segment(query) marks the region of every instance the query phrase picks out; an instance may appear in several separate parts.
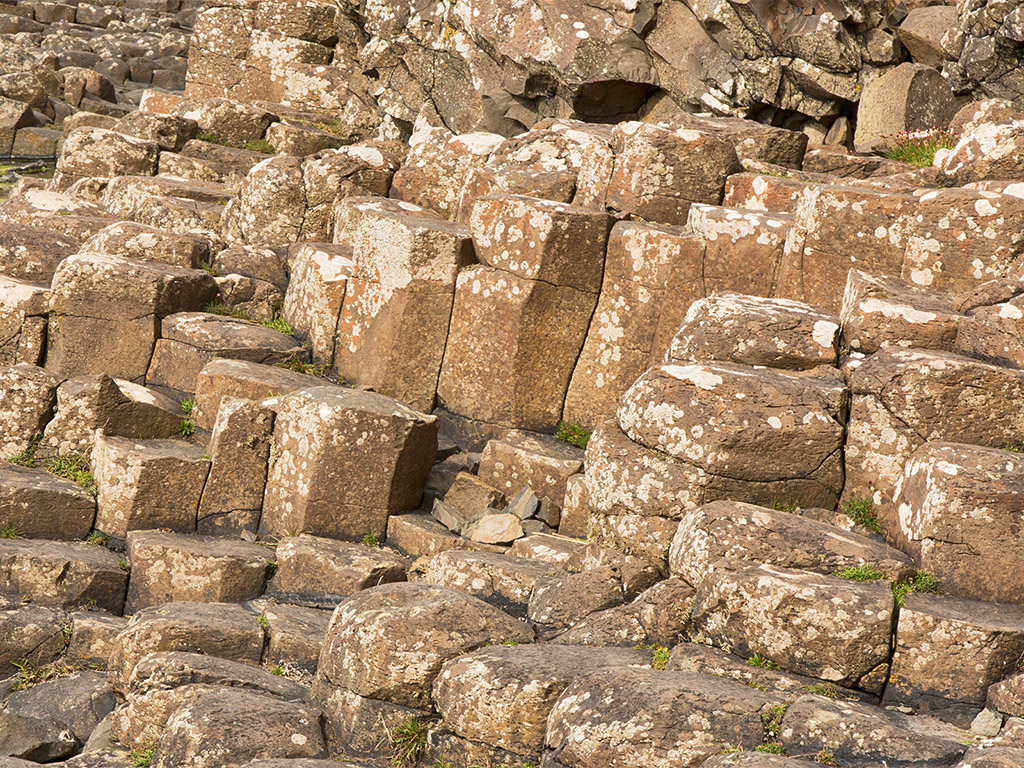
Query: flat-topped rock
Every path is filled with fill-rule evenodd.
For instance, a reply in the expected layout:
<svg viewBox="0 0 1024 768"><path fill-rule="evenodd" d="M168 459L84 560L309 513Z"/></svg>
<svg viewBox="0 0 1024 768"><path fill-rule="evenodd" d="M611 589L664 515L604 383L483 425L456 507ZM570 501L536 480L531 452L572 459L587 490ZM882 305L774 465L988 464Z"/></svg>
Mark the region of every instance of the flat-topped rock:
<svg viewBox="0 0 1024 768"><path fill-rule="evenodd" d="M433 696L445 726L459 736L525 756L538 757L543 751L548 716L559 696L577 677L607 668L642 667L649 665L648 653L640 650L525 645L521 646L497 646L480 649L447 662L434 683Z"/></svg>
<svg viewBox="0 0 1024 768"><path fill-rule="evenodd" d="M5 603L0 605L0 662L6 665L16 662L28 661L40 665L52 662L60 656L65 643L63 625L69 615L60 609L31 605L10 608Z"/></svg>
<svg viewBox="0 0 1024 768"><path fill-rule="evenodd" d="M56 400L56 391L61 378L42 368L25 363L20 363L13 366L0 367L0 458L11 459L28 450L51 417Z"/></svg>
<svg viewBox="0 0 1024 768"><path fill-rule="evenodd" d="M34 282L49 283L57 267L62 260L78 251L79 243L75 238L48 229L42 226L33 226L28 224L6 223L0 229L0 273L8 277Z"/></svg>
<svg viewBox="0 0 1024 768"><path fill-rule="evenodd" d="M205 365L217 358L234 358L256 363L272 364L293 359L305 361L309 354L292 336L275 329L244 320L206 312L187 312L166 316L161 323L161 336L156 342L146 378L147 384L188 392L195 392L199 375Z"/></svg>
<svg viewBox="0 0 1024 768"><path fill-rule="evenodd" d="M788 512L738 502L716 501L697 508L684 516L674 537L669 562L672 573L695 585L701 583L715 562L723 558L746 560L790 568L797 568L829 574L855 566L867 566L894 582L911 575L915 569L913 561L901 552L869 537L847 532L826 523Z"/></svg>
<svg viewBox="0 0 1024 768"><path fill-rule="evenodd" d="M182 533L195 532L200 499L210 466L199 446L177 440L136 440L99 434L92 455L95 479L98 490L96 528L115 539L124 540L129 531L152 528L167 528Z"/></svg>
<svg viewBox="0 0 1024 768"><path fill-rule="evenodd" d="M317 680L331 686L339 686L359 695L411 707L429 706L432 685L444 662L487 643L532 642L533 634L530 629L508 615L476 598L454 589L423 584L400 583L379 586L358 593L339 605L333 616L317 673ZM389 637L386 648L378 643L379 637Z"/></svg>
<svg viewBox="0 0 1024 768"><path fill-rule="evenodd" d="M264 635L256 614L234 604L178 602L144 608L133 615L126 628L117 636L110 654L109 665L112 683L117 691L125 692L132 672L137 664L150 653L166 651L178 651L207 654L257 666L262 655Z"/></svg>
<svg viewBox="0 0 1024 768"><path fill-rule="evenodd" d="M83 243L82 251L120 255L126 258L156 261L182 267L199 268L204 263L209 263L211 246L209 239L196 235L178 234L134 222L126 221L108 226Z"/></svg>
<svg viewBox="0 0 1024 768"><path fill-rule="evenodd" d="M390 550L307 535L283 538L276 547L277 568L267 590L268 595L284 602L323 608L334 608L339 602L364 589L386 583L404 580L412 562Z"/></svg>
<svg viewBox="0 0 1024 768"><path fill-rule="evenodd" d="M13 529L20 535L35 538L66 540L84 538L92 528L96 513L96 499L78 484L42 470L0 462L0 525Z"/></svg>
<svg viewBox="0 0 1024 768"><path fill-rule="evenodd" d="M56 411L43 432L43 445L61 455L91 452L97 429L102 428L107 435L137 438L167 438L177 435L184 415L179 403L158 392L122 379L113 379L103 373L69 379L60 384L56 393Z"/></svg>
<svg viewBox="0 0 1024 768"><path fill-rule="evenodd" d="M452 551L438 554L428 560L421 579L432 584L459 589L477 597L515 616L525 616L531 593L540 580L565 573L558 566L505 554L478 552Z"/></svg>
<svg viewBox="0 0 1024 768"><path fill-rule="evenodd" d="M698 640L748 657L759 654L789 671L811 676L833 683L877 693L883 688L888 672L894 598L887 581L861 582L792 569L727 560L718 561L698 587L693 609L691 635Z"/></svg>
<svg viewBox="0 0 1024 768"><path fill-rule="evenodd" d="M692 303L667 353L666 360L685 362L713 360L796 370L812 369L818 365L836 365L839 319L805 304L782 299L769 299L733 294L718 294Z"/></svg>
<svg viewBox="0 0 1024 768"><path fill-rule="evenodd" d="M67 609L88 606L118 614L122 611L128 574L120 567L118 555L100 546L80 542L10 539L0 539L0 592L18 599L27 598L37 603L52 605Z"/></svg>
<svg viewBox="0 0 1024 768"><path fill-rule="evenodd" d="M214 299L217 289L214 278L205 272L104 254L80 253L63 261L54 277L51 293L51 321L47 350L47 368L64 376L104 373L133 381L142 381L148 368L157 336L157 322L167 315L186 310L197 310Z"/></svg>
<svg viewBox="0 0 1024 768"><path fill-rule="evenodd" d="M322 384L323 380L310 375L296 372L280 367L240 360L218 359L207 364L197 377L193 415L197 425L206 429L212 429L216 420L221 398L227 396L259 401L272 397L276 397L301 389Z"/></svg>
<svg viewBox="0 0 1024 768"><path fill-rule="evenodd" d="M127 553L132 569L126 602L127 611L134 612L144 607L170 602L214 602L225 603L239 602L261 595L269 573L274 552L261 544L210 536L186 536L170 532L150 530L134 530L127 534Z"/></svg>
<svg viewBox="0 0 1024 768"><path fill-rule="evenodd" d="M379 394L335 386L305 388L279 398L273 438L279 453L268 475L261 530L278 536L294 530L335 538L361 539L367 532L383 539L389 514L417 508L437 447L437 420Z"/></svg>

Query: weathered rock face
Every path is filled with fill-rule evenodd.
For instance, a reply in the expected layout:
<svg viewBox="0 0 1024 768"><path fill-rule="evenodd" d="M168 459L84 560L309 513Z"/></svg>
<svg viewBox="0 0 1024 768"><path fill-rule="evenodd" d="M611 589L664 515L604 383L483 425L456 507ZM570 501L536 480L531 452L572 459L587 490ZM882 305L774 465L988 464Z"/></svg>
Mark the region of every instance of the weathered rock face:
<svg viewBox="0 0 1024 768"><path fill-rule="evenodd" d="M910 707L921 712L935 712L938 716L966 727L985 703L989 688L1011 674L1024 649L1024 611L1020 606L996 605L946 596L912 595L900 610L896 632L896 646L890 680L885 692L884 703Z"/></svg>
<svg viewBox="0 0 1024 768"><path fill-rule="evenodd" d="M489 643L531 642L534 634L527 627L486 603L456 590L436 586L410 583L379 586L363 591L340 604L336 610L325 641L317 674L318 682L330 689L340 687L362 696L408 707L429 707L432 685L444 662ZM386 647L379 644L379 638L386 638Z"/></svg>
<svg viewBox="0 0 1024 768"><path fill-rule="evenodd" d="M838 451L842 443L846 388L830 369L803 376L721 362L687 364L665 364L646 372L620 400L618 423L633 441L685 463L698 475L726 477L737 483L767 488L774 484L786 487L788 497L811 506L831 506L842 482Z"/></svg>
<svg viewBox="0 0 1024 768"><path fill-rule="evenodd" d="M277 402L272 454L260 530L280 536L301 532L336 538L358 539L369 533L383 539L389 514L414 509L421 499L423 487L437 449L436 418L419 413L383 395L339 387L327 386L303 389L283 397Z"/></svg>
<svg viewBox="0 0 1024 768"><path fill-rule="evenodd" d="M647 763L695 767L721 750L723 744L753 750L763 739L762 713L780 700L770 694L752 690L743 684L698 674L648 669L620 668L586 674L567 687L553 707L548 723L547 745L560 765L577 768L599 764L617 768ZM700 714L680 723L678 711L687 711ZM638 728L645 734L641 740L630 737Z"/></svg>
<svg viewBox="0 0 1024 768"><path fill-rule="evenodd" d="M737 502L717 501L697 508L684 516L674 537L669 562L672 573L695 585L702 583L718 560L725 558L745 560L830 574L853 566L866 565L878 570L894 583L911 574L914 568L911 560L901 552L867 537L842 531L831 525L787 512Z"/></svg>
<svg viewBox="0 0 1024 768"><path fill-rule="evenodd" d="M936 127L946 128L959 107L949 86L940 73L930 67L919 64L904 63L871 82L861 95L857 116L857 129L853 142L858 146L891 134L927 130Z"/></svg>
<svg viewBox="0 0 1024 768"><path fill-rule="evenodd" d="M748 657L758 653L788 670L876 693L882 690L888 671L894 597L887 582L862 583L791 569L733 561L717 561L698 587L693 609L691 631L699 640ZM800 606L786 623L777 619L783 606Z"/></svg>
<svg viewBox="0 0 1024 768"><path fill-rule="evenodd" d="M845 498L870 497L884 532L895 541L901 537L893 496L909 456L926 441L960 441L982 446L1012 445L1024 429L1019 410L1013 405L1022 382L1016 369L1001 368L946 352L890 349L874 354L852 373L850 384L853 392L850 426L845 449L846 475Z"/></svg>
<svg viewBox="0 0 1024 768"><path fill-rule="evenodd" d="M919 565L941 579L945 590L953 594L1001 602L1020 602L1023 586L1008 567L1018 551L1018 498L1024 491L1024 474L1017 455L1009 451L954 443L932 442L919 447L907 460L902 478L897 483L896 498L900 538L914 555Z"/></svg>

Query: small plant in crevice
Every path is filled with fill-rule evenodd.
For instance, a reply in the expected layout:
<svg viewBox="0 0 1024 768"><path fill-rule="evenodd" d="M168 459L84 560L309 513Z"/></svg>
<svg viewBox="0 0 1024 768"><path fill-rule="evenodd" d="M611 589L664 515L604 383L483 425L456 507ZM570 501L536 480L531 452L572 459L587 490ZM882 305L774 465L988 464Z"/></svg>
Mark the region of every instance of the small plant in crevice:
<svg viewBox="0 0 1024 768"><path fill-rule="evenodd" d="M781 736L782 724L783 718L788 708L788 704L777 704L769 707L761 714L761 718L764 731L764 743L768 744L778 742Z"/></svg>
<svg viewBox="0 0 1024 768"><path fill-rule="evenodd" d="M884 574L873 566L869 564L863 563L862 564L852 565L838 571L834 571L834 575L840 578L854 581L865 582L876 581L883 578Z"/></svg>
<svg viewBox="0 0 1024 768"><path fill-rule="evenodd" d="M93 496L97 495L98 491L94 476L89 467L88 460L83 454L73 453L51 459L46 463L46 470L52 474L73 481Z"/></svg>
<svg viewBox="0 0 1024 768"><path fill-rule="evenodd" d="M9 463L30 468L37 467L36 453L42 440L42 434L38 434L32 437L28 446L19 453L6 459Z"/></svg>
<svg viewBox="0 0 1024 768"><path fill-rule="evenodd" d="M17 528L13 526L6 525L4 526L0 526L0 538L5 539L18 539L23 538Z"/></svg>
<svg viewBox="0 0 1024 768"><path fill-rule="evenodd" d="M263 326L280 332L290 336L294 334L293 328L284 319L276 315L274 317L262 320L258 323Z"/></svg>
<svg viewBox="0 0 1024 768"><path fill-rule="evenodd" d="M219 300L208 303L204 306L202 311L210 314L214 314L250 322L255 322L255 320L251 315L224 302Z"/></svg>
<svg viewBox="0 0 1024 768"><path fill-rule="evenodd" d="M757 752L781 755L786 755L786 750L781 742L766 742L755 747L754 751Z"/></svg>
<svg viewBox="0 0 1024 768"><path fill-rule="evenodd" d="M109 540L109 536L99 531L91 531L84 540L88 543L104 547Z"/></svg>
<svg viewBox="0 0 1024 768"><path fill-rule="evenodd" d="M734 745L723 740L718 754L725 754L740 753L744 751L743 745L738 744Z"/></svg>
<svg viewBox="0 0 1024 768"><path fill-rule="evenodd" d="M292 354L288 359L274 363L275 367L281 368L318 377L325 377L326 371L326 367L309 363Z"/></svg>
<svg viewBox="0 0 1024 768"><path fill-rule="evenodd" d="M771 670L777 670L780 668L778 664L772 661L759 653L756 653L745 661L747 665Z"/></svg>
<svg viewBox="0 0 1024 768"><path fill-rule="evenodd" d="M634 649L641 650L648 650L652 651L652 666L654 669L663 670L666 668L670 655L670 650L665 646L653 645L637 645Z"/></svg>
<svg viewBox="0 0 1024 768"><path fill-rule="evenodd" d="M773 498L770 508L777 511L789 512L793 512L800 508L796 502L791 501L785 502L777 498Z"/></svg>
<svg viewBox="0 0 1024 768"><path fill-rule="evenodd" d="M270 673L277 676L285 676L285 669L283 665L279 664L275 664L270 667L269 670Z"/></svg>
<svg viewBox="0 0 1024 768"><path fill-rule="evenodd" d="M891 585L897 607L904 607L907 595L915 593L939 593L939 582L932 574L925 570L920 570L912 577L905 578Z"/></svg>
<svg viewBox="0 0 1024 768"><path fill-rule="evenodd" d="M832 768L837 768L839 764L836 759L834 752L830 749L822 749L817 752L812 759L816 762Z"/></svg>
<svg viewBox="0 0 1024 768"><path fill-rule="evenodd" d="M257 621L260 626L264 629L269 629L269 620L265 614L261 614L261 615L257 617Z"/></svg>
<svg viewBox="0 0 1024 768"><path fill-rule="evenodd" d="M573 423L561 421L556 428L555 437L560 440L581 449L586 449L593 431Z"/></svg>
<svg viewBox="0 0 1024 768"><path fill-rule="evenodd" d="M180 406L183 413L187 416L191 415L194 409L194 399L190 398L180 400Z"/></svg>
<svg viewBox="0 0 1024 768"><path fill-rule="evenodd" d="M11 687L11 691L23 691L41 683L69 676L82 671L83 667L60 660L44 665L40 665L32 659L24 658L18 661L11 661L10 664L17 670L16 679ZM66 628L62 626L62 634L68 641L70 637Z"/></svg>
<svg viewBox="0 0 1024 768"><path fill-rule="evenodd" d="M840 511L856 524L872 533L881 534L882 531L870 497L853 496L840 506Z"/></svg>
<svg viewBox="0 0 1024 768"><path fill-rule="evenodd" d="M268 577L273 576L276 572L278 568L278 561L275 559L267 559L267 573Z"/></svg>
<svg viewBox="0 0 1024 768"><path fill-rule="evenodd" d="M269 142L264 139L256 139L245 144L243 148L250 151L258 152L264 154L276 154L276 149Z"/></svg>
<svg viewBox="0 0 1024 768"><path fill-rule="evenodd" d="M390 761L393 766L411 766L418 762L424 751L430 725L430 721L414 717L410 717L403 721L392 730L387 730L384 739L390 748Z"/></svg>
<svg viewBox="0 0 1024 768"><path fill-rule="evenodd" d="M131 566L129 560L125 558L120 558L117 563L118 567L123 571L128 572L131 570Z"/></svg>
<svg viewBox="0 0 1024 768"><path fill-rule="evenodd" d="M368 532L363 535L361 542L364 546L374 548L380 548L380 541L378 536L376 533Z"/></svg>
<svg viewBox="0 0 1024 768"><path fill-rule="evenodd" d="M178 435L185 437L189 437L195 434L196 430L196 426L194 421L190 419L184 419L179 423L178 430Z"/></svg>
<svg viewBox="0 0 1024 768"><path fill-rule="evenodd" d="M147 746L143 747L134 747L129 754L129 759L134 768L150 768L154 759L155 749L153 746Z"/></svg>
<svg viewBox="0 0 1024 768"><path fill-rule="evenodd" d="M932 129L910 132L903 131L883 136L889 142L889 149L885 154L886 158L923 168L931 167L937 150L941 148L948 149L954 148L957 143L957 138L947 130L933 125Z"/></svg>

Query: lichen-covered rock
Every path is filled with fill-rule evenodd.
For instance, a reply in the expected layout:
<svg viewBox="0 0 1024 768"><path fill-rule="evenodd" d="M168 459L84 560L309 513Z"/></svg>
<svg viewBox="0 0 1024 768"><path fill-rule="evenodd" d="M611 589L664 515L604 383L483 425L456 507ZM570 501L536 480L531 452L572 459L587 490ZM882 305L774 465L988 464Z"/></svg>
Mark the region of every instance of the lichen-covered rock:
<svg viewBox="0 0 1024 768"><path fill-rule="evenodd" d="M92 528L96 513L96 501L85 489L73 482L39 469L5 463L0 465L0 526L15 530L19 535L34 538L69 540L84 538Z"/></svg>
<svg viewBox="0 0 1024 768"><path fill-rule="evenodd" d="M470 220L476 254L481 261L490 266L522 277L558 285L566 285L593 294L600 290L606 245L613 219L605 213L546 200L513 195L493 195L476 200Z"/></svg>
<svg viewBox="0 0 1024 768"><path fill-rule="evenodd" d="M902 271L910 225L908 219L917 213L918 199L908 194L834 185L807 185L794 211L794 224L788 235L778 277L778 296L801 301L830 312L839 312L849 268L856 268L873 275L899 276Z"/></svg>
<svg viewBox="0 0 1024 768"><path fill-rule="evenodd" d="M308 352L289 334L245 320L204 312L181 312L166 317L161 321L160 338L156 340L151 361L146 376L146 384L193 394L196 388L196 381L203 367L215 358L234 358L271 365L278 362L308 359Z"/></svg>
<svg viewBox="0 0 1024 768"><path fill-rule="evenodd" d="M835 365L837 360L836 345L840 319L800 303L781 299L765 299L749 296L720 293L692 304L667 353L666 359L673 361L700 361L713 360L792 370L806 370L822 365Z"/></svg>
<svg viewBox="0 0 1024 768"><path fill-rule="evenodd" d="M127 551L132 570L126 602L128 611L133 612L148 606L180 601L238 603L261 594L270 569L270 552L261 544L203 536L186 536L164 531L130 531L127 537Z"/></svg>
<svg viewBox="0 0 1024 768"><path fill-rule="evenodd" d="M645 220L673 224L684 224L691 203L721 204L726 177L741 170L733 146L710 133L685 129L672 130L655 125L636 122L625 122L616 126L612 134L612 145L616 152L614 169L608 185L607 203L611 208L632 214Z"/></svg>
<svg viewBox="0 0 1024 768"><path fill-rule="evenodd" d="M324 645L317 674L318 681L350 691L359 695L409 707L430 706L432 685L444 662L489 643L515 642L524 643L533 641L533 633L529 628L490 605L457 590L425 584L400 583L379 586L358 593L340 604L335 611Z"/></svg>
<svg viewBox="0 0 1024 768"><path fill-rule="evenodd" d="M543 635L552 635L569 629L590 615L622 604L625 598L621 577L614 568L606 566L569 574L554 572L538 578L529 596L529 617Z"/></svg>
<svg viewBox="0 0 1024 768"><path fill-rule="evenodd" d="M334 608L339 602L364 589L382 584L405 580L405 575L411 566L411 562L389 550L306 535L283 538L277 546L275 554L277 568L268 587L268 595L283 601L321 608Z"/></svg>
<svg viewBox="0 0 1024 768"><path fill-rule="evenodd" d="M630 649L607 649L528 645L524 646L500 646L481 649L447 662L435 681L433 696L445 727L459 736L535 759L543 752L548 715L561 694L578 676L610 668L647 666L649 660L646 652Z"/></svg>
<svg viewBox="0 0 1024 768"><path fill-rule="evenodd" d="M53 605L67 609L82 606L92 606L116 614L121 614L128 575L119 565L119 556L105 548L81 542L68 542L39 540L3 539L0 543L0 592L19 599L27 598L37 603Z"/></svg>
<svg viewBox="0 0 1024 768"><path fill-rule="evenodd" d="M869 537L843 531L829 524L788 512L732 501L716 501L688 512L682 519L673 540L669 563L672 573L695 585L703 581L716 561L724 558L744 560L829 574L855 566L870 566L895 583L915 571L913 561L903 553Z"/></svg>
<svg viewBox="0 0 1024 768"><path fill-rule="evenodd" d="M862 703L830 699L814 695L804 695L788 706L782 721L781 740L791 749L814 753L823 749L829 749L837 760L866 762L870 760L919 768L938 768L952 764L966 751L961 730L925 716L913 717Z"/></svg>
<svg viewBox="0 0 1024 768"><path fill-rule="evenodd" d="M178 434L183 414L179 404L160 393L130 382L100 374L72 378L65 381L57 388L57 403L55 415L44 427L42 446L61 455L92 452L96 432L100 427L107 435L141 438L168 438Z"/></svg>
<svg viewBox="0 0 1024 768"><path fill-rule="evenodd" d="M510 555L479 552L449 551L435 555L427 563L422 576L423 581L440 586L462 590L491 604L514 616L524 617L533 592L542 581L564 572L557 566Z"/></svg>
<svg viewBox="0 0 1024 768"><path fill-rule="evenodd" d="M644 764L689 768L720 752L723 744L751 750L763 741L762 714L781 700L776 696L753 690L740 683L692 673L626 667L585 674L567 687L554 705L549 718L546 743L558 764L571 768L585 768L596 765L619 768ZM680 720L679 712L690 712L686 719Z"/></svg>
<svg viewBox="0 0 1024 768"><path fill-rule="evenodd" d="M840 314L842 327L842 347L847 350L869 354L890 346L910 348L954 350L959 327L965 319L951 298L919 286L890 277L871 275L856 269L850 269L848 276Z"/></svg>
<svg viewBox="0 0 1024 768"><path fill-rule="evenodd" d="M887 349L872 355L854 371L849 382L853 393L850 421L845 450L845 498L870 497L882 528L895 541L901 535L893 497L908 457L926 441L952 441L984 446L1010 446L1024 431L1024 416L1014 403L1024 394L1024 374L1014 369L1002 368L942 351Z"/></svg>
<svg viewBox="0 0 1024 768"><path fill-rule="evenodd" d="M296 668L311 673L315 673L323 640L331 618L329 611L320 610L262 599L257 601L250 601L249 606L265 617L267 641L263 661L264 665L281 665L287 668Z"/></svg>
<svg viewBox="0 0 1024 768"><path fill-rule="evenodd" d="M1006 277L1024 249L1024 199L991 191L960 189L929 190L920 196L916 214L910 223L902 274L903 280L938 291L956 293L973 289L981 282Z"/></svg>
<svg viewBox="0 0 1024 768"><path fill-rule="evenodd" d="M53 661L61 655L65 642L63 635L63 625L67 618L67 613L59 609L30 605L19 607L11 607L5 602L0 605L0 662L7 664L26 660L38 665L45 664Z"/></svg>
<svg viewBox="0 0 1024 768"><path fill-rule="evenodd" d="M894 598L888 582L859 582L798 570L726 560L717 562L697 587L691 622L691 633L698 640L746 657L760 654L785 669L834 683L878 693L884 685L888 672Z"/></svg>
<svg viewBox="0 0 1024 768"><path fill-rule="evenodd" d="M980 306L968 311L968 317L962 319L958 326L954 347L957 352L1001 365L1019 368L1024 367L1024 322L1024 297L1017 295L993 304Z"/></svg>
<svg viewBox="0 0 1024 768"><path fill-rule="evenodd" d="M710 362L687 364L668 363L648 370L625 394L619 404L618 423L628 437L643 446L676 459L692 473L698 487L709 483L708 477L724 477L747 489L749 501L772 485L787 498L809 506L832 506L842 483L839 453L843 438L847 389L832 369L820 369L810 376L726 363Z"/></svg>
<svg viewBox="0 0 1024 768"><path fill-rule="evenodd" d="M211 260L211 243L209 239L193 234L178 234L133 222L118 222L101 230L82 245L82 251L117 255L131 259L151 260L182 267L197 268Z"/></svg>
<svg viewBox="0 0 1024 768"><path fill-rule="evenodd" d="M462 270L458 275L451 325L437 389L439 399L448 409L461 416L494 425L545 432L553 431L561 416L563 400L596 303L596 294L520 277L486 266Z"/></svg>
<svg viewBox="0 0 1024 768"><path fill-rule="evenodd" d="M634 598L632 602L592 613L567 630L552 639L552 643L600 646L625 646L629 647L655 645L670 647L681 641L689 624L694 592L692 587L679 579L670 578L658 582Z"/></svg>
<svg viewBox="0 0 1024 768"><path fill-rule="evenodd" d="M300 337L308 337L312 346L313 362L318 365L333 365L339 320L349 279L354 275L355 265L351 258L351 250L348 246L304 243L300 246L290 261L291 273L281 312L283 317Z"/></svg>
<svg viewBox="0 0 1024 768"><path fill-rule="evenodd" d="M526 485L530 488L553 509L560 511L565 494L565 485L568 477L579 472L583 467L583 450L552 438L512 430L499 439L488 441L481 456L478 474L481 479L499 489L510 499Z"/></svg>
<svg viewBox="0 0 1024 768"><path fill-rule="evenodd" d="M1024 469L1016 453L994 448L945 442L929 442L917 449L907 460L895 493L900 539L912 554L920 567L927 570L942 582L944 591L961 596L1000 602L1020 602L1023 586L1011 565L1020 553L1017 512L1024 489Z"/></svg>
<svg viewBox="0 0 1024 768"><path fill-rule="evenodd" d="M56 402L56 393L60 380L58 376L37 366L23 363L0 368L0 458L10 459L26 451L51 418Z"/></svg>
<svg viewBox="0 0 1024 768"><path fill-rule="evenodd" d="M323 380L313 376L273 366L232 359L217 359L206 365L201 372L197 380L193 411L193 419L199 427L212 430L218 417L220 402L225 396L257 401L280 396L305 388L323 384Z"/></svg>
<svg viewBox="0 0 1024 768"><path fill-rule="evenodd" d="M211 460L210 470L200 503L197 520L197 532L201 534L226 534L258 531L264 495L275 415L273 411L249 400L227 396L222 397L207 450Z"/></svg>
<svg viewBox="0 0 1024 768"><path fill-rule="evenodd" d="M57 267L63 259L79 250L76 238L39 226L31 226L27 224L5 223L0 230L0 271L7 277L35 283L49 283ZM53 210L62 210L59 200Z"/></svg>
<svg viewBox="0 0 1024 768"><path fill-rule="evenodd" d="M419 410L429 411L434 405L451 317L456 278L460 269L474 262L469 228L414 211L394 210L393 205L360 205L358 226L351 251L356 273L347 283L334 352L335 367L342 378L399 400Z"/></svg>
<svg viewBox="0 0 1024 768"><path fill-rule="evenodd" d="M180 533L194 533L200 499L210 466L199 446L172 440L137 440L110 436L100 433L91 456L97 490L97 529L115 539L123 541L129 531L158 528L167 528Z"/></svg>
<svg viewBox="0 0 1024 768"><path fill-rule="evenodd" d="M51 319L47 342L47 368L63 376L100 373L141 382L148 368L157 336L157 324L162 318L175 312L199 309L214 298L217 291L214 278L206 272L107 255L80 253L63 261L54 276L50 299Z"/></svg>
<svg viewBox="0 0 1024 768"><path fill-rule="evenodd" d="M598 302L566 395L563 419L590 429L613 414L619 397L647 367L651 358L660 359L665 349L656 342L665 335L665 345L680 326L678 320L668 333L658 334L661 317L678 313L679 321L692 301L704 296L704 287L700 278L704 254L704 241L680 228L656 226L637 222L622 221L615 224L609 236L604 272ZM666 326L673 324L666 318Z"/></svg>
<svg viewBox="0 0 1024 768"><path fill-rule="evenodd" d="M228 688L223 690L204 692L173 714L155 747L153 765L157 768L238 768L257 758L304 758L327 757L319 712L308 706L255 693Z"/></svg>
<svg viewBox="0 0 1024 768"><path fill-rule="evenodd" d="M889 682L882 703L887 706L908 707L919 712L929 712L966 728L986 702L989 689L1011 673L1024 651L1024 608L1018 605L997 605L943 595L910 594L899 613L896 631L896 645Z"/></svg>
<svg viewBox="0 0 1024 768"><path fill-rule="evenodd" d="M389 514L416 508L437 449L437 420L379 394L334 386L308 387L280 398L276 406L277 414L274 430L274 459L268 476L261 530L281 536L295 530L335 538L359 539L368 533L384 538Z"/></svg>
<svg viewBox="0 0 1024 768"><path fill-rule="evenodd" d="M178 602L145 608L133 615L126 628L117 636L110 654L109 663L112 684L121 694L127 691L131 673L142 659L152 653L167 651L202 653L254 665L258 664L262 655L264 636L256 615L239 605L208 603Z"/></svg>
<svg viewBox="0 0 1024 768"><path fill-rule="evenodd" d="M65 139L57 166L56 191L64 191L78 179L92 177L110 178L116 176L155 175L157 168L157 160L160 149L156 143L102 128L83 127L72 131Z"/></svg>
<svg viewBox="0 0 1024 768"><path fill-rule="evenodd" d="M1015 113L1010 119L991 121L983 119L966 125L955 147L937 158L936 163L956 185L993 179L1011 179L1020 177L1021 163L1020 149L1024 142L1024 121Z"/></svg>

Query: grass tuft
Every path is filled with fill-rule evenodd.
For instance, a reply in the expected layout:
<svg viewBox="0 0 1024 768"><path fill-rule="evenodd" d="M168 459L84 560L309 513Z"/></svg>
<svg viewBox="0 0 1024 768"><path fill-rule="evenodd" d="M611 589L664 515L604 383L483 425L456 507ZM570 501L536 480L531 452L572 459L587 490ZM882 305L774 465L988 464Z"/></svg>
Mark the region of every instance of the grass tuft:
<svg viewBox="0 0 1024 768"><path fill-rule="evenodd" d="M42 439L42 434L37 434L31 440L29 444L24 450L8 459L8 462L17 465L31 468L35 468L37 464L35 455L38 449Z"/></svg>
<svg viewBox="0 0 1024 768"><path fill-rule="evenodd" d="M955 136L945 129L934 127L928 130L912 132L901 132L885 136L890 142L890 150L885 154L886 158L923 168L932 166L936 152L940 148L951 149L956 146L957 140Z"/></svg>
<svg viewBox="0 0 1024 768"><path fill-rule="evenodd" d="M892 590L896 600L896 606L902 608L905 604L905 599L907 595L915 593L939 593L939 581L926 570L920 570L915 576L904 579L892 585Z"/></svg>
<svg viewBox="0 0 1024 768"><path fill-rule="evenodd" d="M386 735L391 747L391 754L390 761L393 766L410 766L416 764L424 752L430 722L414 717L410 717L401 723L391 732Z"/></svg>
<svg viewBox="0 0 1024 768"><path fill-rule="evenodd" d="M134 768L150 768L154 759L155 749L152 745L145 747L137 747L132 749L129 755L130 762Z"/></svg>
<svg viewBox="0 0 1024 768"><path fill-rule="evenodd" d="M756 653L746 660L746 664L750 666L758 667L770 670L777 670L780 668L778 664L765 657L759 653Z"/></svg>
<svg viewBox="0 0 1024 768"><path fill-rule="evenodd" d="M282 318L278 316L260 321L260 325L280 332L290 336L294 334L293 328Z"/></svg>
<svg viewBox="0 0 1024 768"><path fill-rule="evenodd" d="M882 578L884 574L871 565L866 563L851 566L835 572L834 575L840 578L854 581L863 582L877 581Z"/></svg>
<svg viewBox="0 0 1024 768"><path fill-rule="evenodd" d="M195 434L196 430L196 426L194 421L190 419L184 419L179 423L178 430L178 434L184 437L189 437Z"/></svg>
<svg viewBox="0 0 1024 768"><path fill-rule="evenodd" d="M17 528L13 526L2 526L0 529L0 538L9 539L18 539L23 538Z"/></svg>
<svg viewBox="0 0 1024 768"><path fill-rule="evenodd" d="M94 476L89 467L87 458L81 454L74 453L63 456L58 456L46 462L46 470L52 474L73 481L93 496L97 496L98 490Z"/></svg>
<svg viewBox="0 0 1024 768"><path fill-rule="evenodd" d="M258 139L245 143L244 149L265 154L276 154L276 149L269 142L264 139Z"/></svg>

